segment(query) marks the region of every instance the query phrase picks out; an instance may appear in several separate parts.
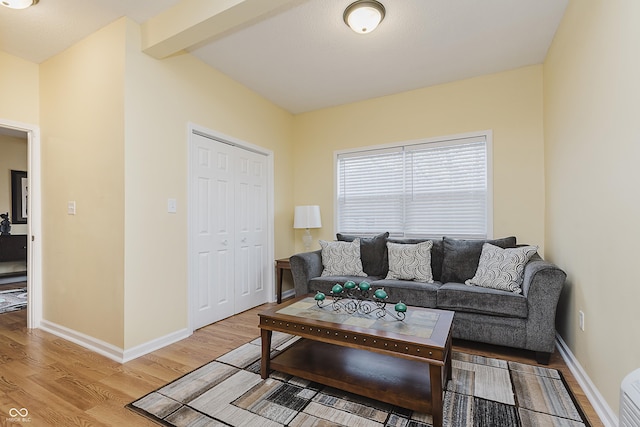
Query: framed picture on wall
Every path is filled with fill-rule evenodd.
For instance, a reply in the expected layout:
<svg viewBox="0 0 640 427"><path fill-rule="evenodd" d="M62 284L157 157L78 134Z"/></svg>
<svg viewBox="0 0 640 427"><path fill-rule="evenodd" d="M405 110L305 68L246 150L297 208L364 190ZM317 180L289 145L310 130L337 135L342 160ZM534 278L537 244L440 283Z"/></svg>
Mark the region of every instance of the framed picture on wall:
<svg viewBox="0 0 640 427"><path fill-rule="evenodd" d="M27 209L28 203L27 204L28 196L28 186L27 171L19 171L11 170L11 188L12 210L11 222L14 224L26 224L28 215Z"/></svg>

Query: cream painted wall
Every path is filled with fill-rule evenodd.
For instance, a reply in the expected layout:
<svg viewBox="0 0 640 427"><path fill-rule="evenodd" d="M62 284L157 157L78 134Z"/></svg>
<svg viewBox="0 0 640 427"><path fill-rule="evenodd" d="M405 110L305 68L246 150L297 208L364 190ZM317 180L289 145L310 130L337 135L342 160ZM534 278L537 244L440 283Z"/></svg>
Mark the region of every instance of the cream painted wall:
<svg viewBox="0 0 640 427"><path fill-rule="evenodd" d="M120 347L124 345L124 98L125 23L118 22L100 30L62 53L41 64L40 71L41 97L43 244L43 319ZM67 215L67 201L76 201L77 215Z"/></svg>
<svg viewBox="0 0 640 427"><path fill-rule="evenodd" d="M11 195L11 170L27 171L27 142L26 138L13 137L4 135L0 135L0 213L4 213L8 212L11 222L11 234L28 234L28 228L26 224L14 224L13 221Z"/></svg>
<svg viewBox="0 0 640 427"><path fill-rule="evenodd" d="M40 106L39 95L39 69L37 65L0 51L0 102L0 120L6 123L15 123L31 125L37 125L39 121L39 110ZM21 146L17 150L24 153L18 155L22 160L16 160L16 166L9 166L7 162L9 157L13 157L13 154L3 153L0 157L1 170L12 169L27 170L27 141L23 139L21 144L17 142L9 142L14 147ZM0 210L11 213L10 196L10 172L7 170L6 175L7 181L2 180L0 192ZM11 234L28 234L28 226L20 224L12 224ZM4 150L5 146L4 138L0 143Z"/></svg>
<svg viewBox="0 0 640 427"><path fill-rule="evenodd" d="M191 122L273 151L275 164L275 257L283 257L293 253L293 233L290 222L290 213L293 209L292 116L189 54L179 54L159 61L140 52L139 25L127 20L125 187L125 349L187 327L187 209L188 145L187 124ZM169 197L177 199L178 213L167 214L167 201Z"/></svg>
<svg viewBox="0 0 640 427"><path fill-rule="evenodd" d="M311 231L315 239L334 240L334 151L359 147L493 129L494 236L516 235L519 242L539 245L542 252L544 243L544 170L542 102L542 66L538 65L515 70L427 88L299 115L295 120L294 173L295 204L317 204L321 206L323 228ZM302 251L301 232L296 232L296 251Z"/></svg>
<svg viewBox="0 0 640 427"><path fill-rule="evenodd" d="M635 279L638 254L637 238L640 234L640 167L640 53L638 41L640 37L640 1L571 0L544 65L544 99L546 182L546 245L548 257L567 271L568 281L559 306L559 332L611 408L618 414L620 382L627 373L640 367L640 344L636 330L640 320L640 290ZM585 312L585 332L578 328L578 310Z"/></svg>
<svg viewBox="0 0 640 427"><path fill-rule="evenodd" d="M29 124L37 124L39 121L39 69L38 65L5 53L0 51L0 95L0 119Z"/></svg>
<svg viewBox="0 0 640 427"><path fill-rule="evenodd" d="M127 350L187 327L187 123L192 122L274 151L275 168L275 257L285 256L293 252L293 234L289 222L289 213L292 209L292 116L188 54L179 55L160 61L141 53L139 27L132 21L122 18L41 65L43 158L44 298L44 319L77 331ZM178 199L178 214L167 214L166 205L169 197ZM77 202L77 215L67 215L66 209L69 199Z"/></svg>

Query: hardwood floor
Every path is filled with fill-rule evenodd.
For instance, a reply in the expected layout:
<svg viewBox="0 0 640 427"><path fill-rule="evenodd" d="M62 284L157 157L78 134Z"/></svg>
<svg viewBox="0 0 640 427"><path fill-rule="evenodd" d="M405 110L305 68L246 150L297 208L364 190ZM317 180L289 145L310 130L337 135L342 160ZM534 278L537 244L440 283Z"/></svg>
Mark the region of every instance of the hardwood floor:
<svg viewBox="0 0 640 427"><path fill-rule="evenodd" d="M20 423L6 423L11 408L26 408L31 421L22 425L38 426L156 426L152 422L124 408L126 404L214 359L230 350L259 336L257 313L270 304L243 313L198 330L191 337L127 363L120 364L41 330L26 330L26 310L0 315L0 425L21 425ZM532 353L500 347L453 341L456 350L532 364L536 364ZM603 426L561 357L555 351L549 366L561 371L593 426Z"/></svg>

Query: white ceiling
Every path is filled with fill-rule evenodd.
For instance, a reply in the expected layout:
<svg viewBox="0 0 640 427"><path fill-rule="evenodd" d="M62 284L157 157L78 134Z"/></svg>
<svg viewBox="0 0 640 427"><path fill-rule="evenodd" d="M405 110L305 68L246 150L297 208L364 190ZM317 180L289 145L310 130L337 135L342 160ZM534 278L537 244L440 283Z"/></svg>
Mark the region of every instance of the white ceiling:
<svg viewBox="0 0 640 427"><path fill-rule="evenodd" d="M377 30L367 35L355 34L343 23L342 13L353 0L301 0L251 25L240 26L230 33L211 41L205 41L188 49L195 56L292 113L299 113L530 65L542 63L569 0L381 0L386 9L386 17ZM142 23L178 3L194 0L41 0L37 6L20 11L0 7L0 50L33 62L39 63L69 47L86 36L124 15Z"/></svg>

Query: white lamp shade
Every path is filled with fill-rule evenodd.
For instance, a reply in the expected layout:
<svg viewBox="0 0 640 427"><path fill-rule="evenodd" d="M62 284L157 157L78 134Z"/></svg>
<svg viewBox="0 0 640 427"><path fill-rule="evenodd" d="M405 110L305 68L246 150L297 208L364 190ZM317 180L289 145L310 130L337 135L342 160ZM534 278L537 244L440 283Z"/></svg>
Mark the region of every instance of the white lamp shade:
<svg viewBox="0 0 640 427"><path fill-rule="evenodd" d="M24 9L29 7L38 3L38 0L2 0L0 3L4 6L14 9Z"/></svg>
<svg viewBox="0 0 640 427"><path fill-rule="evenodd" d="M294 228L298 229L315 228L321 228L321 218L320 209L318 205L307 205L303 206L295 206L294 223Z"/></svg>

